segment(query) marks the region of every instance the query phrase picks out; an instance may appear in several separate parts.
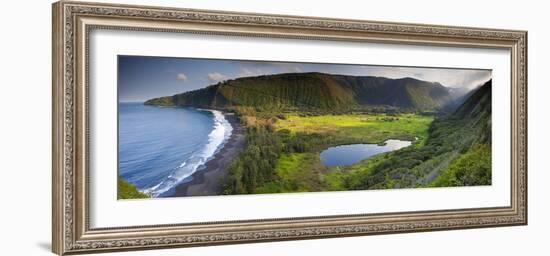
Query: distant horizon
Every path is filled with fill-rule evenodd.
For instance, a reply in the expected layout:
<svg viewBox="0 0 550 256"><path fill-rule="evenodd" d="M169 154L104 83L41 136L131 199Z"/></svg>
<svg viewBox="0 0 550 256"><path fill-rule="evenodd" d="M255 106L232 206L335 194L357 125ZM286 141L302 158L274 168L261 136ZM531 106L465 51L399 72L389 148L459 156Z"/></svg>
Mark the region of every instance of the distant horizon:
<svg viewBox="0 0 550 256"><path fill-rule="evenodd" d="M340 64L266 61L234 60L188 58L169 57L127 56L119 56L118 69L118 80L119 102L124 103L142 103L150 99L164 96L168 96L204 88L219 82L245 77L291 73L322 73L331 75L384 77L390 79L397 79L410 78L430 82L436 82L448 88L466 88L470 90L492 79L492 70L478 69L390 66L353 64Z"/></svg>

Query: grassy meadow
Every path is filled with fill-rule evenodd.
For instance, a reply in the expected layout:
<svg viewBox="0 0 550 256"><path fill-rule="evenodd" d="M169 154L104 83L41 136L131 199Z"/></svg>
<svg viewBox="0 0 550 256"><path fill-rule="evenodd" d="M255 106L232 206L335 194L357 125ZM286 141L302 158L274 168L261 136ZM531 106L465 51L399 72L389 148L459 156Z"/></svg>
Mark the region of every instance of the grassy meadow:
<svg viewBox="0 0 550 256"><path fill-rule="evenodd" d="M331 137L335 140L342 140L351 143L379 143L391 138L409 140L413 141L417 139L422 140L427 138L429 125L433 121L433 117L411 113L403 114L391 114L393 115L375 113L369 114L352 114L334 115L302 116L294 113L286 115L283 120L278 120L275 126L278 131L287 130L292 134L300 133L311 134L320 134Z"/></svg>
<svg viewBox="0 0 550 256"><path fill-rule="evenodd" d="M408 77L395 79L381 77L337 75L314 72L303 73L285 73L233 79L216 83L201 89L149 100L145 104L167 106L180 106L219 109L235 113L246 130L245 148L229 165L227 178L221 181L223 194L244 194L410 188L462 186L479 186L491 184L491 114L492 80L488 81L458 98L455 91L437 82L428 82ZM336 151L330 147L351 144L381 144L390 139L412 141L410 146L373 155L360 151ZM344 160L348 158L354 161L323 165L329 157L321 159L320 152L330 148L334 159ZM367 157L357 162L356 155Z"/></svg>
<svg viewBox="0 0 550 256"><path fill-rule="evenodd" d="M412 113L394 114L371 113L307 115L294 113L272 114L270 118L262 118L262 114L243 112L249 115L242 117L247 128L249 137L247 150L236 160L231 169L231 180L226 186L226 193L230 194L239 193L274 193L347 190L352 189L354 185L348 182L353 175L364 175L364 170L380 156L373 157L354 167L354 171L344 171L337 167L326 167L321 163L320 152L329 147L343 144L366 143L378 144L390 139L410 140L414 144L410 147L418 147L424 144L428 136L428 130L434 118L430 116ZM270 143L264 143L269 138ZM258 159L255 165L253 159Z"/></svg>

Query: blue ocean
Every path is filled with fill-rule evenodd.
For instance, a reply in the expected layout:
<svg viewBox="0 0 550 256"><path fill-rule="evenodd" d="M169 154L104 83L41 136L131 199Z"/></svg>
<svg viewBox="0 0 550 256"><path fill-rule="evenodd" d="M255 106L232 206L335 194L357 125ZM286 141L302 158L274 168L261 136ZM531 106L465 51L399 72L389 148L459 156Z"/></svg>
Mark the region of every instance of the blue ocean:
<svg viewBox="0 0 550 256"><path fill-rule="evenodd" d="M154 197L170 196L178 184L189 181L193 173L204 167L205 163L214 157L231 135L232 127L220 111L178 107L169 107L147 106L142 103L119 103L118 144L118 174L135 185L141 191L149 194Z"/></svg>

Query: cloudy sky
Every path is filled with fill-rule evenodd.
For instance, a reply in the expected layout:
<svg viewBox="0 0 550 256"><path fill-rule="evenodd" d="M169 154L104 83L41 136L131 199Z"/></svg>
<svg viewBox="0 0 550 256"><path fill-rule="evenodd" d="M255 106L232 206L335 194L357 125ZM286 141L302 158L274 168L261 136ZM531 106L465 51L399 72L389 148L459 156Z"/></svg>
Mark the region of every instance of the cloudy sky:
<svg viewBox="0 0 550 256"><path fill-rule="evenodd" d="M242 77L281 73L302 72L320 72L334 74L362 76L378 76L390 78L400 78L409 77L432 82L438 82L447 87L461 87L472 88L481 84L491 78L491 71L487 70L404 67L361 65L325 64L251 61L177 58L130 56L119 56L118 69L118 84L119 100L123 102L142 102L152 98L180 93L205 87L220 81Z"/></svg>

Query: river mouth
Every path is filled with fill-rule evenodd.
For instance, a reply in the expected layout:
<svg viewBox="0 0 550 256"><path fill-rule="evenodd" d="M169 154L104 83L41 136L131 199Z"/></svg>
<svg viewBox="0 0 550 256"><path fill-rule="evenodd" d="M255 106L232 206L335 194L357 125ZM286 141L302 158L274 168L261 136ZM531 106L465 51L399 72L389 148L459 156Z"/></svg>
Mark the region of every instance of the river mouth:
<svg viewBox="0 0 550 256"><path fill-rule="evenodd" d="M320 158L323 165L328 167L343 166L349 166L378 154L393 151L412 145L411 141L392 139L390 139L381 144L353 144L333 146L321 151Z"/></svg>

